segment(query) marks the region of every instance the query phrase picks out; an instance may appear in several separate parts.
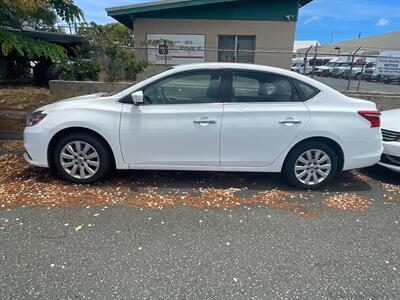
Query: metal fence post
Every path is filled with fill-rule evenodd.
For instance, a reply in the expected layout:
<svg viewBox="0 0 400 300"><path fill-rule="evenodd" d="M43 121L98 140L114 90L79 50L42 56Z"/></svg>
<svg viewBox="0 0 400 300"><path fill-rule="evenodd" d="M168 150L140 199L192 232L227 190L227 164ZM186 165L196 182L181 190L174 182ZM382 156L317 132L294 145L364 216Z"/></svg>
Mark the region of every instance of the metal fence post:
<svg viewBox="0 0 400 300"><path fill-rule="evenodd" d="M313 64L312 73L311 77L314 79L315 70L317 57L318 47L318 42L315 46L314 60Z"/></svg>
<svg viewBox="0 0 400 300"><path fill-rule="evenodd" d="M361 81L362 78L364 74L366 63L364 60L361 71L361 73L358 79L357 92L359 92Z"/></svg>
<svg viewBox="0 0 400 300"><path fill-rule="evenodd" d="M167 42L168 41L164 40L164 58L165 68L167 68Z"/></svg>
<svg viewBox="0 0 400 300"><path fill-rule="evenodd" d="M303 70L303 74L306 75L306 67L308 54L310 50L311 50L313 46L311 45L308 49L305 54L304 63Z"/></svg>
<svg viewBox="0 0 400 300"><path fill-rule="evenodd" d="M361 49L361 46L353 53L352 58L350 69L350 71L347 87L347 91L351 90L350 89L351 79L352 75L353 67L355 56L360 49Z"/></svg>

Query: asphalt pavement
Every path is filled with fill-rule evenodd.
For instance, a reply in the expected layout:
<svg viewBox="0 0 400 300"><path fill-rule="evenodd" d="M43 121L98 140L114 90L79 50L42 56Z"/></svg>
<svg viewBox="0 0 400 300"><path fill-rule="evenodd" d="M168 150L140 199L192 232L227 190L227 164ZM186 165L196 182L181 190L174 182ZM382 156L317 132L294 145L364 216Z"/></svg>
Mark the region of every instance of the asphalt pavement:
<svg viewBox="0 0 400 300"><path fill-rule="evenodd" d="M293 193L291 203L305 205L316 213L308 217L301 216L292 210L265 205L242 205L232 209L198 208L176 205L161 209L119 205L111 206L92 206L42 207L20 206L0 209L0 292L2 299L339 299L400 299L400 201L396 201L400 182L398 175L377 167L357 173L344 172L329 189L316 192L293 191L278 174L186 172L118 172L109 184L116 184L122 177L143 176L142 186L155 181L162 193L167 193L175 188L186 189L208 187L245 189L246 194L277 188ZM326 197L344 192L355 193L370 200L372 206L362 211L349 211L324 207L320 204ZM388 190L385 184L389 184L394 190Z"/></svg>

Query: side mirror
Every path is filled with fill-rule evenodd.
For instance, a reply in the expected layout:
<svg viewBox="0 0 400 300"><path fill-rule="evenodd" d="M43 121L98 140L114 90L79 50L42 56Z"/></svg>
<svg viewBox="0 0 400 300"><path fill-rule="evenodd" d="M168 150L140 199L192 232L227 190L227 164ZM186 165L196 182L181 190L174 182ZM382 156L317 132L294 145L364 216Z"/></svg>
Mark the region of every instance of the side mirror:
<svg viewBox="0 0 400 300"><path fill-rule="evenodd" d="M144 103L144 96L142 91L137 91L132 94L131 95L132 98L135 105L140 105Z"/></svg>

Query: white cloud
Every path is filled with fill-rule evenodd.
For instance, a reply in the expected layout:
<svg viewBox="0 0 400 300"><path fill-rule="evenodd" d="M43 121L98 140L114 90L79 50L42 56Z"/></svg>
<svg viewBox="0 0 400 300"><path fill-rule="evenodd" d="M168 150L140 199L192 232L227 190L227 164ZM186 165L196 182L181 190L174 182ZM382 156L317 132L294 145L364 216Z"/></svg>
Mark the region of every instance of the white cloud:
<svg viewBox="0 0 400 300"><path fill-rule="evenodd" d="M304 22L305 26L307 24L321 20L321 17L317 16L312 16L314 17L311 17L305 20Z"/></svg>
<svg viewBox="0 0 400 300"><path fill-rule="evenodd" d="M385 27L390 21L388 19L384 18L380 18L378 22L377 21L376 26L383 27Z"/></svg>

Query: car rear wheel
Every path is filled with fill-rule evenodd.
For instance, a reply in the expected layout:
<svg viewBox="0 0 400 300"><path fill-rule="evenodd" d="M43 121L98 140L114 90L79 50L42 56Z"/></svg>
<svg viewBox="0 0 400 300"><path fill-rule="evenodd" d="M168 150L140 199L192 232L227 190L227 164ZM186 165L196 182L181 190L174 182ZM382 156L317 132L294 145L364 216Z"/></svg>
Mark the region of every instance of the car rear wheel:
<svg viewBox="0 0 400 300"><path fill-rule="evenodd" d="M76 133L64 137L59 140L55 148L53 156L53 162L57 173L64 179L75 183L84 184L88 184L93 183L105 177L111 167L111 158L108 149L100 139L89 134L80 134Z"/></svg>
<svg viewBox="0 0 400 300"><path fill-rule="evenodd" d="M311 142L309 143L303 144L297 147L289 153L284 166L284 173L289 182L293 185L305 189L318 189L325 186L331 182L337 172L338 162L337 155L331 147L321 142Z"/></svg>

